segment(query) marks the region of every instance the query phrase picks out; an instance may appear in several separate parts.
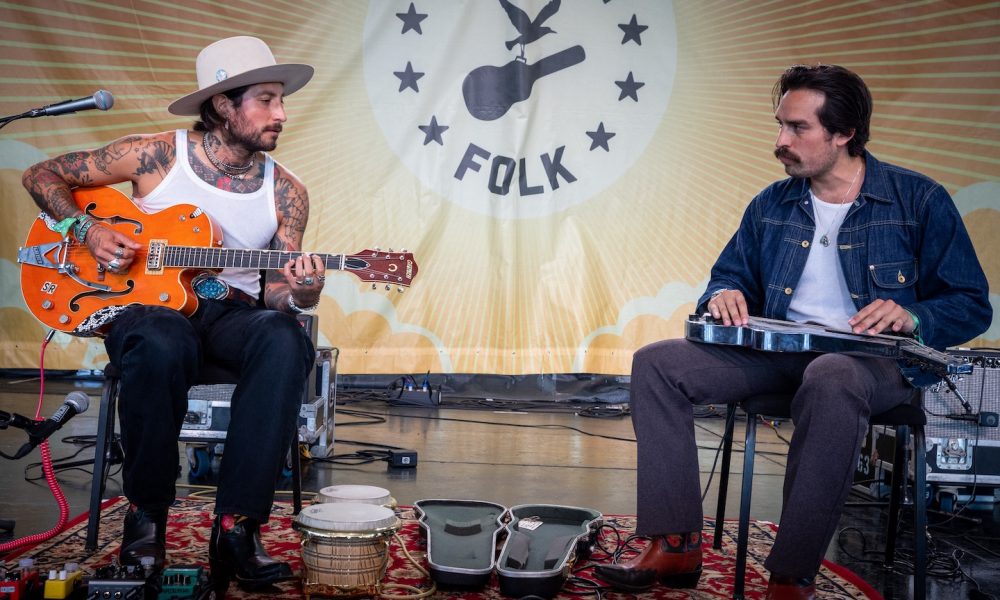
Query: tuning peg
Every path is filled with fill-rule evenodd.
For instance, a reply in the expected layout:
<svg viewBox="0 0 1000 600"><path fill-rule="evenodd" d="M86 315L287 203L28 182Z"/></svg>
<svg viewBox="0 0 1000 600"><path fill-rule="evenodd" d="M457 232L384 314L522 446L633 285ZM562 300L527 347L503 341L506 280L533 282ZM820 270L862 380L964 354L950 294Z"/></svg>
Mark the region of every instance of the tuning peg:
<svg viewBox="0 0 1000 600"><path fill-rule="evenodd" d="M400 287L397 288L398 293L404 293L405 289L406 288Z"/></svg>
<svg viewBox="0 0 1000 600"><path fill-rule="evenodd" d="M388 284L385 286L385 290L387 291L391 291L391 286L392 285Z"/></svg>
<svg viewBox="0 0 1000 600"><path fill-rule="evenodd" d="M406 254L407 252L406 248L401 248L400 252L403 254Z"/></svg>
<svg viewBox="0 0 1000 600"><path fill-rule="evenodd" d="M389 247L391 248L388 248L388 252L390 253L394 252L393 248Z"/></svg>
<svg viewBox="0 0 1000 600"><path fill-rule="evenodd" d="M377 284L373 283L372 282L371 288L372 290L376 290L377 288Z"/></svg>

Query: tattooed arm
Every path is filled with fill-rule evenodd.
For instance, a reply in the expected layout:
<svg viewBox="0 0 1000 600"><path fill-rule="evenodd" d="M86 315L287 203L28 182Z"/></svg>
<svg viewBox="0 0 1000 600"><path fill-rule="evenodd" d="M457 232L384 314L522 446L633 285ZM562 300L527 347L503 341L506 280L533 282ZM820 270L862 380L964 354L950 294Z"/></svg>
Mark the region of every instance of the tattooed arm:
<svg viewBox="0 0 1000 600"><path fill-rule="evenodd" d="M281 271L267 270L264 298L267 307L288 312L299 312L295 308L308 309L318 304L325 279L325 267L320 256L303 254L287 262ZM278 229L270 244L270 249L296 252L300 250L309 212L308 195L304 186L293 174L276 165L275 174L275 199L278 218Z"/></svg>
<svg viewBox="0 0 1000 600"><path fill-rule="evenodd" d="M57 220L79 216L83 213L72 198L72 188L82 186L108 185L129 181L133 183L133 191L152 190L169 170L175 157L174 134L170 133L126 136L98 149L72 152L43 161L27 168L21 181L38 206ZM91 253L105 267L110 260L118 258L121 271L126 271L140 246L121 233L95 223L86 234L85 241Z"/></svg>

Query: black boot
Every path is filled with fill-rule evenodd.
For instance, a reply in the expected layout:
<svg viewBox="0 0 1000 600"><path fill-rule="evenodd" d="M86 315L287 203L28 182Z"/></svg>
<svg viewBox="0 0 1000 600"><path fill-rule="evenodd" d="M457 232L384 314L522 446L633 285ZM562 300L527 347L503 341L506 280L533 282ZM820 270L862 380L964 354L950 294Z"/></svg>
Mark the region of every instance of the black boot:
<svg viewBox="0 0 1000 600"><path fill-rule="evenodd" d="M238 583L250 587L262 587L292 578L293 574L288 563L277 561L268 555L261 543L259 533L259 523L249 518L235 518L231 515L218 515L214 521L209 550L211 573L217 589L228 585L229 579L236 579Z"/></svg>
<svg viewBox="0 0 1000 600"><path fill-rule="evenodd" d="M142 561L143 557L153 557L153 572L158 573L163 569L166 554L165 541L167 518L167 509L154 510L144 509L131 504L124 518L122 543L120 548L119 561L124 566L140 566Z"/></svg>

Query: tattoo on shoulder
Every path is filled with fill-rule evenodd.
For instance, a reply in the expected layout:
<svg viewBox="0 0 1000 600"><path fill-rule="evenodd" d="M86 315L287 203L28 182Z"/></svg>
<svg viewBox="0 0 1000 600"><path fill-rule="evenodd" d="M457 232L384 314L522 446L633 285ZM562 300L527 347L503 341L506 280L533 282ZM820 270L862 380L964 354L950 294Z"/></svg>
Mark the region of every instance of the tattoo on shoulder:
<svg viewBox="0 0 1000 600"><path fill-rule="evenodd" d="M159 140L153 140L136 148L135 152L138 157L139 165L134 175L139 176L147 174L158 173L162 178L166 175L175 157L175 149L173 145L165 141Z"/></svg>
<svg viewBox="0 0 1000 600"><path fill-rule="evenodd" d="M116 161L123 159L132 150L134 143L141 139L137 136L129 136L116 141L104 147L97 150L93 153L93 159L95 167L100 171L111 176L111 165Z"/></svg>
<svg viewBox="0 0 1000 600"><path fill-rule="evenodd" d="M304 191L292 180L283 174L276 171L275 186L275 197L278 209L281 215L285 235L291 237L300 237L305 229L308 216L308 200Z"/></svg>

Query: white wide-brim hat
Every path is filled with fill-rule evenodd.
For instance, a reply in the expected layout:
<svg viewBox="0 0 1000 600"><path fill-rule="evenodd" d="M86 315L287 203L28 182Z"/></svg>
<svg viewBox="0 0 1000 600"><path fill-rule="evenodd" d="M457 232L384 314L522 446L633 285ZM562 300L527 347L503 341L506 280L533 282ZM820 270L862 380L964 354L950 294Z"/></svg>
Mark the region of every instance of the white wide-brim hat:
<svg viewBox="0 0 1000 600"><path fill-rule="evenodd" d="M303 87L312 77L314 70L312 66L303 64L278 64L267 44L258 38L247 36L237 36L216 41L202 50L196 60L196 70L199 90L180 98L169 105L168 110L172 114L184 116L199 115L201 103L215 95L242 86L273 82L284 83L284 95L289 95Z"/></svg>

